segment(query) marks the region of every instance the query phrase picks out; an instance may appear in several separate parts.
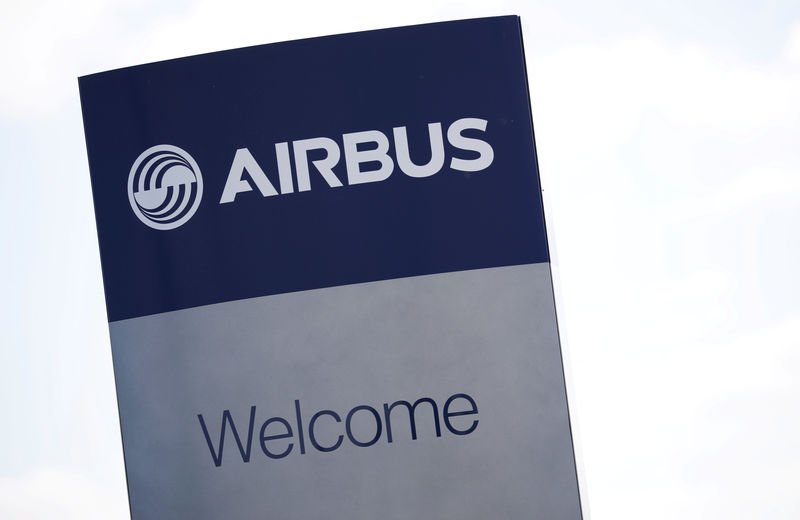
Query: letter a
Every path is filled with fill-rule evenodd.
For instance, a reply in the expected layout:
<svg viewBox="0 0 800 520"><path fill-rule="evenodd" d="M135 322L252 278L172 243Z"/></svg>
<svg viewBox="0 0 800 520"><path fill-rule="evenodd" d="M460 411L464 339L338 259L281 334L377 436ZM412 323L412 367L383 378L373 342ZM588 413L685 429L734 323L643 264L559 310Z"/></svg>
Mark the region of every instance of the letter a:
<svg viewBox="0 0 800 520"><path fill-rule="evenodd" d="M263 197L277 195L278 193L252 155L247 148L237 149L219 204L233 202L238 193L246 192L252 190L251 185L243 178L246 171L261 193Z"/></svg>

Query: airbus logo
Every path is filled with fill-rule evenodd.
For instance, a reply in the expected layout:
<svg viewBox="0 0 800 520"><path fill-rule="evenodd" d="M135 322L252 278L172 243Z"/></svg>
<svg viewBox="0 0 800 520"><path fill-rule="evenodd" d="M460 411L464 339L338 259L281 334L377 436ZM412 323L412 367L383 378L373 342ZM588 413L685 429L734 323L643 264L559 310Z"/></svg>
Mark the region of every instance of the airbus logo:
<svg viewBox="0 0 800 520"><path fill-rule="evenodd" d="M236 149L218 204L232 203L243 193L257 190L262 197L309 191L314 177L316 182L322 182L330 188L383 181L393 174L396 166L405 176L412 178L430 177L448 166L451 171L476 172L487 169L495 158L491 144L475 136L487 131L487 120L475 118L463 118L450 123L445 133L441 121L427 124L428 144L421 150L410 150L406 126L393 127L391 132L393 147L387 134L376 129L342 134L340 142L325 136L274 144L276 175L267 173L248 148ZM183 150L173 145L159 145L148 149L138 157L131 169L128 182L128 193L132 209L141 221L152 228L162 230L174 229L188 221L198 208L203 193L203 183L199 168L193 158ZM333 171L344 155L346 179ZM444 136L456 155L447 161ZM418 160L426 157L427 162Z"/></svg>
<svg viewBox="0 0 800 520"><path fill-rule="evenodd" d="M193 158L185 151L175 146L163 144L149 148L138 157L131 168L128 179L128 193L129 201L135 215L145 224L153 229L166 230L177 228L189 220L200 206L203 190L203 182L199 167Z"/></svg>

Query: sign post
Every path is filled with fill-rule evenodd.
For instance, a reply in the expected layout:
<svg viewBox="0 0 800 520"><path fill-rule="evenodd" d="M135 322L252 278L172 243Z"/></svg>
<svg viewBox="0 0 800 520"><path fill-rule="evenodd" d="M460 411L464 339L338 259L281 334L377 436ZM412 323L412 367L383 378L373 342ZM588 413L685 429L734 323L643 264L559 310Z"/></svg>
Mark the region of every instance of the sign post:
<svg viewBox="0 0 800 520"><path fill-rule="evenodd" d="M115 70L79 78L103 272L132 518L409 519L581 519L581 513L554 305L519 19L509 16L381 30L252 47Z"/></svg>

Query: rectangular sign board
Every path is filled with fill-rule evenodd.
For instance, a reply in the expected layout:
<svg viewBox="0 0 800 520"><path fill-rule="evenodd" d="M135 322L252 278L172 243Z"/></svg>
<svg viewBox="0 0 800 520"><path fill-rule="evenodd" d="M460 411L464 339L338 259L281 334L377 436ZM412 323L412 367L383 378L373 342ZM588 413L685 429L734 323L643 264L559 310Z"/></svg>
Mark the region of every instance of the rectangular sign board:
<svg viewBox="0 0 800 520"><path fill-rule="evenodd" d="M578 520L581 514L552 289L519 18L507 16L365 32L244 48L133 67L82 77L79 81L100 248L132 518L139 519L515 519Z"/></svg>

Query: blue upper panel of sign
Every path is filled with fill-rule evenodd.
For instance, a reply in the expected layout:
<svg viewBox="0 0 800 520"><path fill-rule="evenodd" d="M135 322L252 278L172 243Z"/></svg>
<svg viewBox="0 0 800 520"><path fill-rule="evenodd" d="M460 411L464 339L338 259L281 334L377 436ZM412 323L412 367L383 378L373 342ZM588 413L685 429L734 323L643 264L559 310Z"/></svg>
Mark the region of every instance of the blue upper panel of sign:
<svg viewBox="0 0 800 520"><path fill-rule="evenodd" d="M87 76L79 80L108 311L110 321L238 299L346 284L452 271L548 261L519 18L510 16L398 28L272 44L166 61Z"/></svg>

